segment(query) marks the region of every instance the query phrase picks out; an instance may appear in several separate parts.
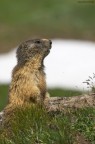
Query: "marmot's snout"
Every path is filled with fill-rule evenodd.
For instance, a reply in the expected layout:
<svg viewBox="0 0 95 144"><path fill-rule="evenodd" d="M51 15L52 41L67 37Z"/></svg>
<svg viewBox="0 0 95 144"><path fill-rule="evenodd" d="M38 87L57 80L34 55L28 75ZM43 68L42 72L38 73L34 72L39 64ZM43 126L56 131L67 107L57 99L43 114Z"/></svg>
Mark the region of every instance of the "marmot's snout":
<svg viewBox="0 0 95 144"><path fill-rule="evenodd" d="M52 41L48 39L42 39L42 40L44 43L46 47L50 49L52 45Z"/></svg>
<svg viewBox="0 0 95 144"><path fill-rule="evenodd" d="M52 41L48 39L42 39L44 47L45 52L45 56L47 56L50 51L50 50L52 46Z"/></svg>
<svg viewBox="0 0 95 144"><path fill-rule="evenodd" d="M48 39L42 39L43 45L44 45L43 48L44 52L44 56L47 56L49 53L52 46L52 41Z"/></svg>

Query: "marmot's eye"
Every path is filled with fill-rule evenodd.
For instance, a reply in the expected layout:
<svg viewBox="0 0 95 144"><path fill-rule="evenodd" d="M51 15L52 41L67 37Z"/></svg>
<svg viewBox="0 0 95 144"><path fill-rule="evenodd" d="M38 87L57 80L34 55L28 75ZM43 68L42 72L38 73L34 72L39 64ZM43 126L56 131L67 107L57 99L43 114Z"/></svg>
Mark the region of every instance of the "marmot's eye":
<svg viewBox="0 0 95 144"><path fill-rule="evenodd" d="M40 40L36 40L35 43L40 44L42 42Z"/></svg>

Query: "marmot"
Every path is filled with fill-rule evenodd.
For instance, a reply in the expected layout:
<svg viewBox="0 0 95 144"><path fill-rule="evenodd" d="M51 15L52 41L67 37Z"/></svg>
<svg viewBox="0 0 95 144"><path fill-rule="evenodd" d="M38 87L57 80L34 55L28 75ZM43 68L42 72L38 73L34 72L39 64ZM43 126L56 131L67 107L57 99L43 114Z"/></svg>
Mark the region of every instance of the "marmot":
<svg viewBox="0 0 95 144"><path fill-rule="evenodd" d="M43 103L47 94L47 90L45 77L44 66L43 61L45 57L49 54L51 48L52 42L51 40L45 39L32 39L27 41L26 41L21 44L20 45L17 50L16 54L17 58L17 64L13 70L12 75L12 80L9 89L9 97L8 104L5 109L5 111L9 109L8 108L16 106L25 104L26 103Z"/></svg>

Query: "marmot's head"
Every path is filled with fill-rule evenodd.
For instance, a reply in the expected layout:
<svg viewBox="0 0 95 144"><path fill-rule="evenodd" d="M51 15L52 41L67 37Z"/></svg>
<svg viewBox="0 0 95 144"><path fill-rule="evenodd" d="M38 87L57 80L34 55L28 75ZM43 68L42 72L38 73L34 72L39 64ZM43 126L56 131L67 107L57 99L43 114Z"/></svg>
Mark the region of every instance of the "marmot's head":
<svg viewBox="0 0 95 144"><path fill-rule="evenodd" d="M18 62L24 62L31 59L32 58L38 54L40 54L42 57L43 60L49 53L51 48L52 43L51 40L45 39L32 39L27 41L26 41L21 44L20 45L17 50L17 56Z"/></svg>

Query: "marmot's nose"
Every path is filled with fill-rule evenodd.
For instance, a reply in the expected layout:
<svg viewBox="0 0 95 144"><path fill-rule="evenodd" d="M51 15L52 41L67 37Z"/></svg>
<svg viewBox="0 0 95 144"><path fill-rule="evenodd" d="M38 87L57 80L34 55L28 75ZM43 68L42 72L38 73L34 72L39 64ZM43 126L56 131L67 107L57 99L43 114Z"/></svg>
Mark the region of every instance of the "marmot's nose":
<svg viewBox="0 0 95 144"><path fill-rule="evenodd" d="M52 45L52 41L50 40L49 39L50 45Z"/></svg>

